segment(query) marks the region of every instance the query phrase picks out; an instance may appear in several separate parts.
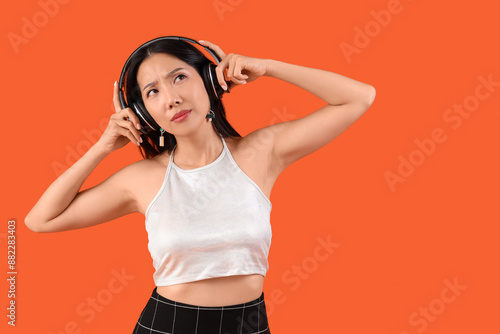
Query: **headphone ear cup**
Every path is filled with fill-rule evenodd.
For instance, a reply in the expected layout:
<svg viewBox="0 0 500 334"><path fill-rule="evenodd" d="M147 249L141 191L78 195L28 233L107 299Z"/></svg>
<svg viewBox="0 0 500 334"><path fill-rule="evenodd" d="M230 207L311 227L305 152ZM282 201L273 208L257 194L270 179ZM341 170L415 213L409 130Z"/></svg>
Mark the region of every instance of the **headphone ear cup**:
<svg viewBox="0 0 500 334"><path fill-rule="evenodd" d="M219 83L216 72L216 65L210 63L206 63L203 68L203 80L207 91L211 100L220 99L226 91L223 89ZM228 88L227 94L229 92L229 85L226 80L226 84Z"/></svg>
<svg viewBox="0 0 500 334"><path fill-rule="evenodd" d="M142 126L140 130L139 131L144 134L148 135L148 130L153 131L161 130L160 129L160 127L151 116L148 112L144 105L145 104L141 101L133 101L131 105L133 110L138 117Z"/></svg>

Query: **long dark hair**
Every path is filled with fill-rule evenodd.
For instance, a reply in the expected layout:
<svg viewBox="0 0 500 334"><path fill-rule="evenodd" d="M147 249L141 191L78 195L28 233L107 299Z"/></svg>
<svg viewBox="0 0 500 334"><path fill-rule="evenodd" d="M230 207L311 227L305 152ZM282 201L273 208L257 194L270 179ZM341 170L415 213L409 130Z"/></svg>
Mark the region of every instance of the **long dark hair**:
<svg viewBox="0 0 500 334"><path fill-rule="evenodd" d="M143 100L137 82L137 74L140 64L146 59L156 53L164 53L174 56L195 68L201 77L203 66L207 63L214 63L199 50L191 44L182 40L175 40L165 39L153 43L146 47L141 49L130 59L130 63L126 74L125 83L126 93L127 97L132 97L137 101ZM170 154L177 142L174 135L167 132L163 133L165 146L159 146L160 131L149 131L147 136L143 135L143 141L139 148L141 154L144 159L149 159L165 151ZM225 108L221 99L210 100L210 105L215 114L215 118L211 122L216 132L220 134L224 137L242 137L229 123L226 118Z"/></svg>

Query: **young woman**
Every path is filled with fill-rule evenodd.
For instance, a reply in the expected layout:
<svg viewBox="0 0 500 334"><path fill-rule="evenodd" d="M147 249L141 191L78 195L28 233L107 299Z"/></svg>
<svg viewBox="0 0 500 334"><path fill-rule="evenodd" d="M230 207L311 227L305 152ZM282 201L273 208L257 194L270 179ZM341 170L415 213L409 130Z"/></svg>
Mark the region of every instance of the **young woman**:
<svg viewBox="0 0 500 334"><path fill-rule="evenodd" d="M350 126L370 107L375 97L375 87L332 72L290 64L272 59L259 59L231 53L227 55L215 44L205 41L198 41L215 52L221 60L216 69L216 81L224 90L254 81L261 76L274 77L298 86L322 99L326 105L304 117L264 127L241 137L227 121L221 99L213 99L203 78L203 66L212 62L186 41L160 40L132 55L126 78L127 99L133 98L139 101L161 129L144 133L144 126L134 110L120 103L118 84L114 85L114 104L116 110L102 136L78 161L52 183L25 218L25 224L35 232L57 232L94 226L134 212L145 214L150 250L155 268L155 287L135 326L133 333L270 333L264 300L263 285L268 266L267 259L271 241L270 211L272 206L269 199L274 182L287 166L326 145ZM105 157L130 142L139 146L144 159L122 168L96 186L80 191L80 187L88 176Z"/></svg>

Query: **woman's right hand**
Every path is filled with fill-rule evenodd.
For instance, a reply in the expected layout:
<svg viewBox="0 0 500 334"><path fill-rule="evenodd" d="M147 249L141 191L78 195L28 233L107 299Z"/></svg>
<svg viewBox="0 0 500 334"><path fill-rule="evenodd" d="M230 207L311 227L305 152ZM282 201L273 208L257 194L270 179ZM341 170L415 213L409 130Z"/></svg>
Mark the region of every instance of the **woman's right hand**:
<svg viewBox="0 0 500 334"><path fill-rule="evenodd" d="M108 154L124 146L131 141L138 146L142 143L141 132L137 129L141 129L140 121L131 108L122 109L119 99L118 89L118 85L115 81L114 87L113 102L114 102L115 112L110 118L109 122L101 137L95 145L100 145L103 150Z"/></svg>

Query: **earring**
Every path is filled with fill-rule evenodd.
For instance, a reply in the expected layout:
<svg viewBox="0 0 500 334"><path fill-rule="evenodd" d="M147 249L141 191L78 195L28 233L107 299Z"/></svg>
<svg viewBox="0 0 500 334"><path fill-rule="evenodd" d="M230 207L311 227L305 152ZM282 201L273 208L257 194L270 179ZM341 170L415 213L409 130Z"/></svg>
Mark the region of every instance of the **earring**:
<svg viewBox="0 0 500 334"><path fill-rule="evenodd" d="M209 113L207 113L206 118L211 122L214 117L215 119L215 113L210 109Z"/></svg>
<svg viewBox="0 0 500 334"><path fill-rule="evenodd" d="M163 133L166 131L162 129L164 128L162 128L160 129L161 133L159 139L159 146L162 147L164 146L164 140Z"/></svg>

